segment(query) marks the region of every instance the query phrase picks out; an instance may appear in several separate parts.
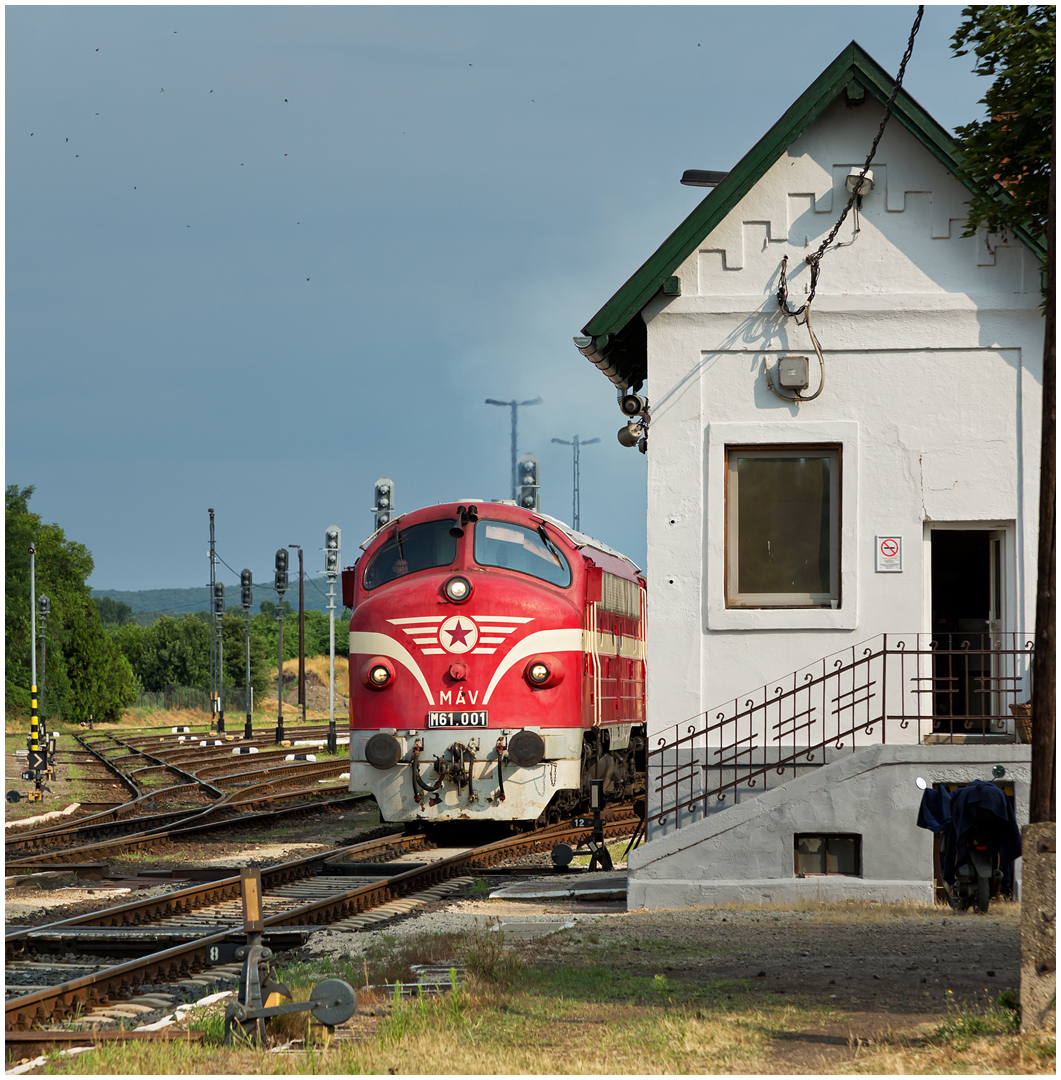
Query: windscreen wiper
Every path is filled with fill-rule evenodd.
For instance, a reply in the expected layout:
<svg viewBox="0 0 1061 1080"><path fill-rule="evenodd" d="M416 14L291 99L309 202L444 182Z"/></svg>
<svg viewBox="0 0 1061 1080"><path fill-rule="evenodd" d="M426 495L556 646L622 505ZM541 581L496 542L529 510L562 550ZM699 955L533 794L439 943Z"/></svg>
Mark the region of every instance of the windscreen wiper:
<svg viewBox="0 0 1061 1080"><path fill-rule="evenodd" d="M558 566L563 567L563 563L561 559L559 551L555 546L546 533L544 529L544 524L540 522L536 528L547 549L553 556Z"/></svg>

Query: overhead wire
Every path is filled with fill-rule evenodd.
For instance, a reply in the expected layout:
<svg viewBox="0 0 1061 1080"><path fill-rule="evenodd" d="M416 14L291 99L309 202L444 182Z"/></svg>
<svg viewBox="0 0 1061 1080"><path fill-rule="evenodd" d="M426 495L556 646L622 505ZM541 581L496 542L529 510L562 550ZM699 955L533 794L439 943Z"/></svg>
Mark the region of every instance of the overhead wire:
<svg viewBox="0 0 1061 1080"><path fill-rule="evenodd" d="M811 322L811 308L819 281L821 260L832 245L836 248L850 246L859 233L858 210L861 206L862 186L894 107L914 45L924 12L924 5L919 5L892 92L886 104L881 122L864 164L855 182L851 187L851 193L844 210L817 250L805 259L810 268L810 286L807 298L799 308L792 310L788 307L787 254L783 256L778 280L777 300L780 311L787 317L795 318L797 325L806 325L820 368L820 383L814 394L804 397L798 389L793 391L794 396L790 398L774 386L770 371L766 369L767 382L771 391L784 400L792 402L810 402L820 395L825 385L824 356ZM853 207L855 211L855 232L850 242L833 245L836 236Z"/></svg>

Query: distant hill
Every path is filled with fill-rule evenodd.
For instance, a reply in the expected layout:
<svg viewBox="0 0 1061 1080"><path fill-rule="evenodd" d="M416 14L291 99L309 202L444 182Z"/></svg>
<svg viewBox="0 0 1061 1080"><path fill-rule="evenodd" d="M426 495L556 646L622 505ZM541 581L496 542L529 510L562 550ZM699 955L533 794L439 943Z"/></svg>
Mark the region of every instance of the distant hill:
<svg viewBox="0 0 1061 1080"><path fill-rule="evenodd" d="M185 613L209 610L208 587L200 587L130 591L114 590L93 590L91 595L96 598L106 597L129 606L140 623L152 622L162 615L180 618ZM328 611L328 580L324 577L306 579L304 591L306 610ZM255 602L251 608L252 615L259 612L261 599L276 602L276 593L270 586L256 585L254 590ZM240 586L226 582L226 608L240 608ZM297 609L298 605L298 584L296 574L283 598ZM342 612L341 585L337 580L335 589L336 616Z"/></svg>

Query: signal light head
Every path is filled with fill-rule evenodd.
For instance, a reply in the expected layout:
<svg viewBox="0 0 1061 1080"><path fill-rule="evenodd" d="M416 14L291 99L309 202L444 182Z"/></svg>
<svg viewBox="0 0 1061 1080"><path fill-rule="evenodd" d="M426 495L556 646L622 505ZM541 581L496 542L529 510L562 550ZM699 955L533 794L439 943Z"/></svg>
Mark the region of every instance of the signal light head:
<svg viewBox="0 0 1061 1080"><path fill-rule="evenodd" d="M444 593L449 600L455 603L462 603L468 599L472 592L472 587L468 579L462 576L456 576L447 580L443 588Z"/></svg>

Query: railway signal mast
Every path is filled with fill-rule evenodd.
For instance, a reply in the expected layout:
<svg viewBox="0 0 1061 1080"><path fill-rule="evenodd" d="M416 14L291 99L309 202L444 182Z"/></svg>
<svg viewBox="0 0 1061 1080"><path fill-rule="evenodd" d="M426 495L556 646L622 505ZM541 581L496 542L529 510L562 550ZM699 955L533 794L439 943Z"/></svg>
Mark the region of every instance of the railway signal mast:
<svg viewBox="0 0 1061 1080"><path fill-rule="evenodd" d="M40 727L40 737L45 748L45 763L47 768L51 768L54 764L54 738L49 738L47 730L44 692L46 681L46 625L48 616L50 612L50 601L48 595L42 594L38 601L38 609L40 620L41 648L41 675L38 700Z"/></svg>
<svg viewBox="0 0 1061 1080"><path fill-rule="evenodd" d="M211 713L210 724L213 729L216 709L216 702L215 693L217 685L216 640L216 631L215 620L211 616L209 620L210 636L209 656L210 674L210 703ZM208 599L208 610L212 612L215 604L216 566L214 509L209 507L209 547L208 556L210 563L210 575Z"/></svg>
<svg viewBox="0 0 1061 1080"><path fill-rule="evenodd" d="M340 529L333 525L326 530L325 543L325 573L329 582L329 608L329 716L328 751L333 754L337 752L337 740L334 703L335 659L335 583L339 572L341 537Z"/></svg>
<svg viewBox="0 0 1061 1080"><path fill-rule="evenodd" d="M300 721L304 724L306 720L305 681L305 641L303 552L301 545L289 543L288 548L297 548L299 563L299 637L297 700Z"/></svg>
<svg viewBox="0 0 1061 1080"><path fill-rule="evenodd" d="M277 685L278 695L278 722L275 735L275 744L279 745L284 738L283 709L283 683L282 676L283 654L283 595L288 587L288 552L285 548L281 548L276 551L275 562L275 574L274 583L278 599L279 642L278 677Z"/></svg>
<svg viewBox="0 0 1061 1080"><path fill-rule="evenodd" d="M213 586L213 614L216 625L216 630L218 646L218 658L217 733L223 735L225 731L225 725L223 701L223 650L222 627L225 605L225 588L223 582L217 581Z"/></svg>
<svg viewBox="0 0 1061 1080"><path fill-rule="evenodd" d="M241 571L241 603L245 613L245 699L246 717L244 739L253 739L252 720L253 698L253 691L250 674L250 611L253 601L253 575L250 569L246 568Z"/></svg>
<svg viewBox="0 0 1061 1080"><path fill-rule="evenodd" d="M47 765L45 753L41 750L37 692L35 566L35 546L29 546L30 563L30 577L31 669L31 728L29 741L28 770L22 774L22 780L33 780L34 788L29 797L31 801L41 801L43 787L42 778Z"/></svg>

